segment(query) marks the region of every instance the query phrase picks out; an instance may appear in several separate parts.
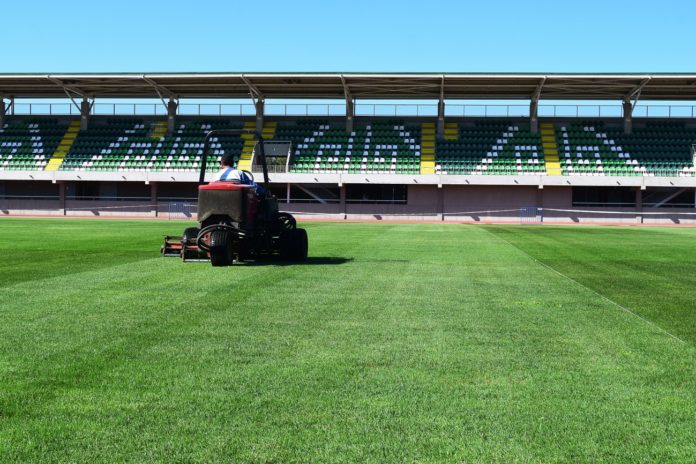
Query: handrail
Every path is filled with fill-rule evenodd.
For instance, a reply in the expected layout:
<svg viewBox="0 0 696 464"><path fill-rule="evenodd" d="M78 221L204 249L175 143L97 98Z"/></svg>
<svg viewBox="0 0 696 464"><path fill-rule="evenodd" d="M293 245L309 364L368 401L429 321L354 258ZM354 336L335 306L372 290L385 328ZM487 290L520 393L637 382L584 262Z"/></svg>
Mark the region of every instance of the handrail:
<svg viewBox="0 0 696 464"><path fill-rule="evenodd" d="M437 117L437 104L381 103L355 103L355 116L386 117ZM578 104L568 105L559 104L549 105L539 104L538 109L539 117L606 118L623 118L623 108L621 104L607 105ZM448 103L445 108L445 115L449 117L529 117L529 104L464 104ZM339 117L345 115L345 105L341 104L287 103L281 104L265 103L265 116L310 116ZM212 103L183 103L178 106L177 114L181 116L253 116L257 113L253 104ZM122 116L166 116L167 112L161 103L102 103L96 102L92 109L91 115ZM633 118L696 118L696 105L638 104L633 111ZM51 116L79 116L79 111L71 103L23 103L16 100L12 115Z"/></svg>

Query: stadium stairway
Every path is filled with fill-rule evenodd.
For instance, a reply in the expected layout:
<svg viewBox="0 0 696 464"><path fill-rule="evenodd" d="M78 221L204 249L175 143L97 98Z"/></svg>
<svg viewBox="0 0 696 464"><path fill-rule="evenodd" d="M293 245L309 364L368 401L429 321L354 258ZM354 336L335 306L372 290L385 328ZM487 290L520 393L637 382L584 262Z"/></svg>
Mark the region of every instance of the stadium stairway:
<svg viewBox="0 0 696 464"><path fill-rule="evenodd" d="M254 135L245 133L240 136L244 141L244 143L238 164L237 169L251 171L251 159L256 141ZM249 121L244 123L243 130L255 130L255 122Z"/></svg>
<svg viewBox="0 0 696 464"><path fill-rule="evenodd" d="M543 149L547 175L558 176L562 175L561 167L558 155L558 146L556 140L556 134L554 126L552 123L540 123L542 146Z"/></svg>
<svg viewBox="0 0 696 464"><path fill-rule="evenodd" d="M434 122L422 122L421 141L420 170L420 174L435 174L435 139L436 135L435 124Z"/></svg>
<svg viewBox="0 0 696 464"><path fill-rule="evenodd" d="M78 135L80 128L80 121L71 121L55 152L44 169L47 171L55 171L59 169L75 141Z"/></svg>
<svg viewBox="0 0 696 464"><path fill-rule="evenodd" d="M265 122L262 131L262 137L267 140L272 139L274 138L277 126L277 122Z"/></svg>
<svg viewBox="0 0 696 464"><path fill-rule="evenodd" d="M157 139L159 140L167 135L167 125L168 125L167 121L158 121L153 125L152 130L150 134L150 138Z"/></svg>
<svg viewBox="0 0 696 464"><path fill-rule="evenodd" d="M455 122L449 122L451 123L446 123L445 128L444 135L444 139L448 141L459 141L459 125Z"/></svg>
<svg viewBox="0 0 696 464"><path fill-rule="evenodd" d="M243 170L251 171L251 164L254 148L257 142L255 136L252 134L242 134L240 138L244 139L244 143L240 159L238 163L238 169ZM264 122L262 130L262 137L266 140L274 139L277 126L277 122ZM244 124L244 130L256 130L256 123L253 121L249 121Z"/></svg>

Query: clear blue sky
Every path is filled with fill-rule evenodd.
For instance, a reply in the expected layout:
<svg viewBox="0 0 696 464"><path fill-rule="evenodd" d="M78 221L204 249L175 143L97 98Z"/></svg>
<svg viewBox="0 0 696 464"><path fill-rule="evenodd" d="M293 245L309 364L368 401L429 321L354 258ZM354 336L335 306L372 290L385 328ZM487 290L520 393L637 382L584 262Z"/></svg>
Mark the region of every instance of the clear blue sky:
<svg viewBox="0 0 696 464"><path fill-rule="evenodd" d="M0 11L3 33L0 42L0 72L50 72L265 71L400 71L423 72L489 71L502 72L696 72L696 38L695 32L696 4L693 0L631 1L588 0L580 2L542 1L382 1L378 0L314 1L194 1L123 0L106 2L77 0L69 1L4 1Z"/></svg>

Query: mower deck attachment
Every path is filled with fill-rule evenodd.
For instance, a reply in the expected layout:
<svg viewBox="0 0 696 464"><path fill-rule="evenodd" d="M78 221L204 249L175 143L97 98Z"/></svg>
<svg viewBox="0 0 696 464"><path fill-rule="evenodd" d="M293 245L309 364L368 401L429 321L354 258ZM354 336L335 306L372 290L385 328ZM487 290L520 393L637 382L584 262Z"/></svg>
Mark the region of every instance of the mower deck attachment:
<svg viewBox="0 0 696 464"><path fill-rule="evenodd" d="M189 244L184 245L181 239L181 236L168 236L170 235L164 237L164 243L161 248L161 252L164 257L175 257L180 258L185 262L209 262L210 260L208 253L201 250L195 245Z"/></svg>

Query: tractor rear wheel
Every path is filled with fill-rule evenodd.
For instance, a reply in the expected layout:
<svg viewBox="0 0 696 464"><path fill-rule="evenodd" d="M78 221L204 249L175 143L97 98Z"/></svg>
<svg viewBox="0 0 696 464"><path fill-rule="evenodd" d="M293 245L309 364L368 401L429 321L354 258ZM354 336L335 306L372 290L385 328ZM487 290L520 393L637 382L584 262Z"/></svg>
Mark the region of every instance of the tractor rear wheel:
<svg viewBox="0 0 696 464"><path fill-rule="evenodd" d="M185 229L182 238L182 242L184 242L190 244L196 244L197 237L199 232L200 232L200 229L196 227L193 227Z"/></svg>
<svg viewBox="0 0 696 464"><path fill-rule="evenodd" d="M280 254L282 259L290 261L305 261L308 254L308 241L307 234L305 229L298 228L284 232L281 237L280 250Z"/></svg>
<svg viewBox="0 0 696 464"><path fill-rule="evenodd" d="M230 232L223 230L213 230L210 234L209 252L212 266L228 266L232 264L234 259L234 252L232 244L232 238Z"/></svg>

